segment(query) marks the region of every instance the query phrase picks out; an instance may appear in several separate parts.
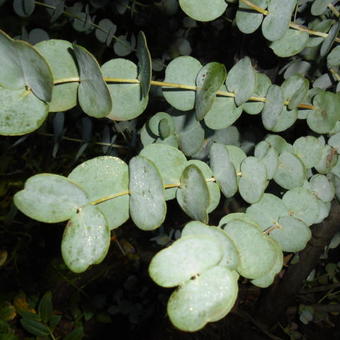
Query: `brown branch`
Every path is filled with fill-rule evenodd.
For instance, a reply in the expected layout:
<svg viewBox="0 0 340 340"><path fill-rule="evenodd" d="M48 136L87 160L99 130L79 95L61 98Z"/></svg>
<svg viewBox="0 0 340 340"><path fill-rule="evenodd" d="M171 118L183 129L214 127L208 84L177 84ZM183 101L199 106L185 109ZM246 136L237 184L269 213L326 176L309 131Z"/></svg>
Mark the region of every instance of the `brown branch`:
<svg viewBox="0 0 340 340"><path fill-rule="evenodd" d="M265 296L259 301L258 318L259 321L268 326L275 324L288 307L290 305L294 304L294 298L299 292L305 280L319 261L320 257L324 250L324 247L329 244L336 232L340 230L340 205L335 199L332 203L331 213L328 218L323 222L314 226L312 239L309 242L304 250L300 252L300 259L298 263L290 265L281 281L271 288Z"/></svg>

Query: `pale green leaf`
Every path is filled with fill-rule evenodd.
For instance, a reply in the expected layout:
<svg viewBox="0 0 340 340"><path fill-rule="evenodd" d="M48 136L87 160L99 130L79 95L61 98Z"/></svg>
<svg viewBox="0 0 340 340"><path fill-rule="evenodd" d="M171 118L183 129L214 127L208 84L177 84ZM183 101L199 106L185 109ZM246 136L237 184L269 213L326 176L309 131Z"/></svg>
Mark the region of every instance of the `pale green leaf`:
<svg viewBox="0 0 340 340"><path fill-rule="evenodd" d="M81 208L72 216L65 229L62 240L61 247L62 256L68 268L74 272L78 273L86 271L90 265L99 264L105 257L108 251L110 243L110 231L107 225L104 217L96 207L88 205Z"/></svg>

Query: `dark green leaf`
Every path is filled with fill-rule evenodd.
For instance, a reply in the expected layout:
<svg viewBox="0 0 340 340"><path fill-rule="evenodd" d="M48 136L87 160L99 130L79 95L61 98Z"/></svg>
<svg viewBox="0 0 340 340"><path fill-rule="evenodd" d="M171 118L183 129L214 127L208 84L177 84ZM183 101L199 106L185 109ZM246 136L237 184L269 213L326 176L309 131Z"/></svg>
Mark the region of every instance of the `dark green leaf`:
<svg viewBox="0 0 340 340"><path fill-rule="evenodd" d="M41 299L38 306L38 311L42 321L45 323L47 323L50 319L52 315L53 311L52 294L50 291L48 292L46 292Z"/></svg>
<svg viewBox="0 0 340 340"><path fill-rule="evenodd" d="M93 55L88 52L85 48L74 44L73 49L76 57L80 75L80 83L78 89L78 97L79 103L83 111L90 116L101 118L106 116L110 113L112 106L111 97L107 86L103 79L103 77L98 64Z"/></svg>
<svg viewBox="0 0 340 340"><path fill-rule="evenodd" d="M46 336L50 334L50 330L49 329L46 325L38 321L31 319L26 319L24 318L20 320L21 325L30 333L36 336Z"/></svg>
<svg viewBox="0 0 340 340"><path fill-rule="evenodd" d="M226 78L227 73L224 65L216 62L212 62L205 65L200 71L197 76L196 81L196 85L197 87L195 103L196 116L198 120L202 120L207 113L211 108L216 98L216 93L220 88L224 82Z"/></svg>
<svg viewBox="0 0 340 340"><path fill-rule="evenodd" d="M187 215L193 219L206 223L208 222L208 217L207 210L209 206L210 200L208 187L205 179L202 172L197 166L193 165L188 165L184 170L182 175L180 179L180 186L176 194L178 203Z"/></svg>
<svg viewBox="0 0 340 340"><path fill-rule="evenodd" d="M148 94L150 89L151 84L152 70L152 62L145 35L143 31L139 31L137 38L137 49L136 53L138 58L138 78L140 82L141 98L145 98Z"/></svg>

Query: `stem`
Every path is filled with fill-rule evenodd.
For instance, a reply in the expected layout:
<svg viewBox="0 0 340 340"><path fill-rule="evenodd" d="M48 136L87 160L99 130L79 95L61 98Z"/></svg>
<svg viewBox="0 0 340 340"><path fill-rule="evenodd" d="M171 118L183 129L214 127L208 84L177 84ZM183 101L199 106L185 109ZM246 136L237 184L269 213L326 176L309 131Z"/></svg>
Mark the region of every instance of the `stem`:
<svg viewBox="0 0 340 340"><path fill-rule="evenodd" d="M195 91L199 88L197 86L174 83L164 82L151 80L151 85L163 87L168 87L187 90ZM108 83L119 83L138 84L141 82L137 79L112 78L103 78L104 81ZM64 78L58 79L54 81L54 85L73 82L79 82L81 81L79 77L72 77L70 78ZM215 95L226 97L235 97L235 93L230 92L226 91L217 91ZM253 96L249 98L249 101L260 102L265 102L267 101L265 97L257 97ZM308 104L299 104L297 108L314 110L316 107L312 105ZM288 105L289 101L285 101L283 105Z"/></svg>
<svg viewBox="0 0 340 340"><path fill-rule="evenodd" d="M107 146L116 148L127 149L127 147L122 145L108 143L102 142L95 142L94 144L103 146ZM81 139L73 138L65 136L64 135L61 139L69 141L77 142L81 143L85 142L85 141ZM43 136L46 136L51 137L55 135L53 134L41 132L39 132L37 133Z"/></svg>
<svg viewBox="0 0 340 340"><path fill-rule="evenodd" d="M49 333L52 340L56 340L56 339L53 334L53 333L50 329L49 327Z"/></svg>
<svg viewBox="0 0 340 340"><path fill-rule="evenodd" d="M338 11L332 3L329 3L327 7L332 11L334 15L338 18L340 15L339 11Z"/></svg>
<svg viewBox="0 0 340 340"><path fill-rule="evenodd" d="M72 13L67 11L63 11L63 13L64 15L83 22L84 23L86 22L80 17ZM56 10L56 6L50 5L44 3L39 1L38 1L33 2L37 5L47 8L51 9ZM104 29L100 26L90 21L91 22L88 22L92 27L96 28L105 33L108 34L109 32ZM125 44L125 42L122 42L117 36L113 35L112 36L114 40L119 41Z"/></svg>
<svg viewBox="0 0 340 340"><path fill-rule="evenodd" d="M311 30L304 26L293 23L295 22L291 22L290 21L289 26L290 27L297 30L309 33L311 35L319 36L324 38L328 36L328 34L322 32ZM264 15L268 15L271 13L270 12L254 4L250 1L246 0L239 0L242 2L247 5L247 6ZM328 6L338 18L339 14L339 13L333 5L328 5ZM336 38L335 40L336 42L340 42L340 38ZM332 8L333 6L334 10ZM336 12L333 11L335 10Z"/></svg>

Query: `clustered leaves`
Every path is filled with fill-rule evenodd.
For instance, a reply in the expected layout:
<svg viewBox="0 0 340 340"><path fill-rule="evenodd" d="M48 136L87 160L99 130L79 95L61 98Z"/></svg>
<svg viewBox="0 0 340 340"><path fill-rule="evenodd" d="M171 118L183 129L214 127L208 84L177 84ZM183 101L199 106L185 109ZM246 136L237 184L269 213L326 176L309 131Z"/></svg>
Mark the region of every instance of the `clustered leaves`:
<svg viewBox="0 0 340 340"><path fill-rule="evenodd" d="M151 58L144 33L140 31L136 41L138 65L124 58L112 59L100 66L93 55L83 47L61 40L47 40L33 45L12 39L0 30L0 58L5 66L0 73L0 98L4 104L0 109L0 135L19 135L31 132L40 127L49 112L67 111L78 104L88 116L116 120L131 120L142 114L148 104L150 86L161 86L164 98L171 107L167 112L157 112L145 123L140 132L143 149L127 163L116 157L102 156L91 159L77 166L67 177L51 174L39 174L27 179L24 189L15 194L14 200L18 209L31 218L47 223L67 222L61 245L62 255L66 264L72 271L79 273L104 260L110 245L110 231L122 225L130 218L139 229L150 231L160 227L166 219L167 201L176 199L182 210L193 220L183 228L181 238L155 256L150 263L149 274L162 287L177 287L168 301L168 315L175 326L186 331L199 331L206 323L220 320L231 310L237 297L239 275L248 278L255 286L268 287L283 267L283 252L296 252L303 249L311 237L310 226L321 222L328 216L332 199L340 197L340 96L313 84L299 72L302 61L295 61L285 69L284 83L274 85L266 75L256 71L249 57L242 58L228 71L221 63L213 62L204 65L191 56L176 57L166 66L164 82L152 81ZM328 18L327 25L317 17L305 31L290 21L298 1L254 0L240 1L236 16L236 24L243 33L251 33L261 26L263 34L276 54L285 57L316 48L316 55L326 58L328 68L336 73L340 64L339 46L331 48L338 38L339 22ZM255 145L253 154L249 155L241 148L238 131L234 124L243 112L252 115L260 114L264 129L276 133L284 131L303 119L315 136L302 136L291 143L276 134L271 134ZM228 5L224 0L180 0L179 4L186 14L197 21L211 21L223 14ZM209 214L215 210L223 196L230 199L238 193L249 206L245 212L228 214L222 218L217 226L209 226ZM110 44L116 29L112 23L104 21L100 23L109 33L96 30L97 39ZM326 2L314 1L311 7L312 16L334 15ZM34 10L30 3L15 1L18 15L26 16ZM265 192L271 180L286 191L281 197ZM311 29L325 33L317 37L311 36Z"/></svg>

